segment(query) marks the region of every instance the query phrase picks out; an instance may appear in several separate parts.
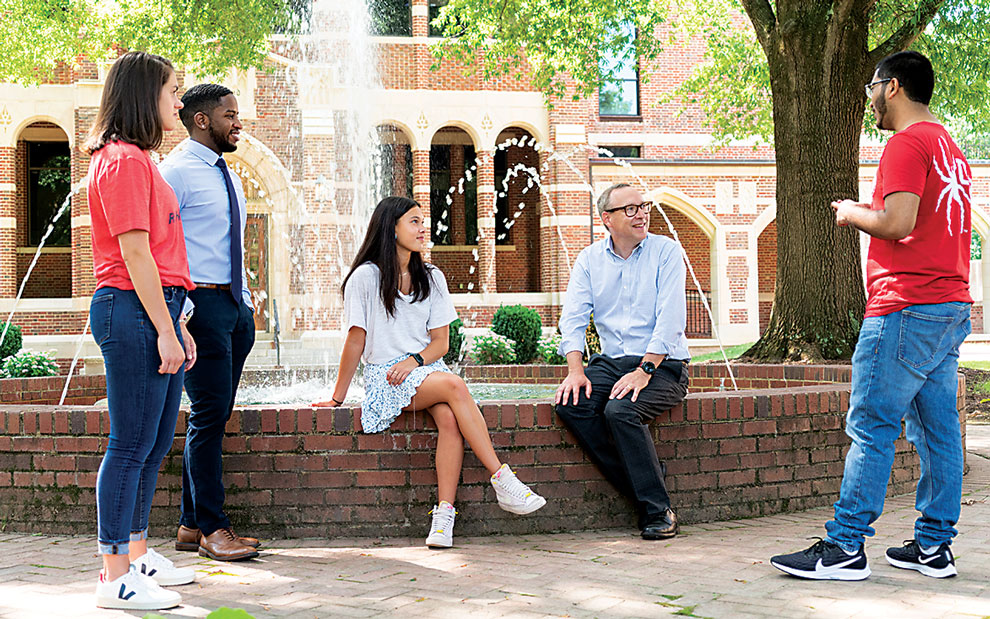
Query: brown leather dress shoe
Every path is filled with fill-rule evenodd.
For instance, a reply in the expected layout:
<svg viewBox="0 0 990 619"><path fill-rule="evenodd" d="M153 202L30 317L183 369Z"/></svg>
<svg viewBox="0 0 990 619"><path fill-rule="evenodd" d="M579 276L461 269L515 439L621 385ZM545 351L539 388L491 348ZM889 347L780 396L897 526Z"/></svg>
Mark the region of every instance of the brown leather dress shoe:
<svg viewBox="0 0 990 619"><path fill-rule="evenodd" d="M194 552L198 550L200 546L201 531L197 528L192 528L180 525L177 535L175 546L176 551L190 551ZM257 538L237 536L240 542L245 545L254 548L259 548L260 542Z"/></svg>
<svg viewBox="0 0 990 619"><path fill-rule="evenodd" d="M253 547L243 544L230 528L223 528L215 531L209 535L200 537L198 555L221 561L237 561L255 558L260 554Z"/></svg>

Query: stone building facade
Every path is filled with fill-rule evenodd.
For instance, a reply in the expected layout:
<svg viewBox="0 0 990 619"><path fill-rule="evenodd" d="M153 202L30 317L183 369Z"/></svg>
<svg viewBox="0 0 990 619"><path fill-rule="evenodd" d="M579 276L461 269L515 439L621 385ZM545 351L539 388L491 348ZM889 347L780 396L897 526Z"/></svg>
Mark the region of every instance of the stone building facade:
<svg viewBox="0 0 990 619"><path fill-rule="evenodd" d="M664 211L652 213L651 232L679 236L695 276L688 279L689 335L694 346L713 345L715 333L727 344L755 341L770 317L774 289L776 250L774 157L771 148L749 143L715 144L699 110L661 101L703 60L703 42L687 40L672 46L640 75L624 73L625 83L611 97L547 100L525 80L510 76L488 81L447 60L434 71L428 16L436 0L410 0L407 29L369 38L376 75L360 85L327 74L344 65L350 25L343 19L317 42L274 38L263 69L231 73L222 80L238 94L244 138L227 160L243 179L248 196L249 229L245 239L261 339L274 328L276 304L282 338L329 350L338 346L340 319L338 287L367 215L360 171L353 166L354 138L342 134L350 115L359 114L376 129L372 154L380 160L378 192L413 196L430 215L434 243L429 258L446 273L460 315L470 327L486 327L498 306L520 303L538 309L547 327L556 323L573 260L582 248L605 233L593 209L594 197L612 181L635 184ZM32 348L57 349L59 357L70 357L84 328L93 286L89 212L84 188L72 197L70 211L56 225L48 244L37 252L38 242L55 209L53 196L83 181L89 162L80 149L98 108L106 66L87 62L60 70L55 79L34 88L0 83L0 312L10 313L29 266L37 258L14 315ZM984 241L990 234L990 164L973 162L974 230ZM982 302L990 260L973 262L974 332L984 332ZM860 194L868 197L882 145L863 138ZM165 155L186 136L181 128L168 137L159 153ZM180 70L180 86L189 87L198 80ZM714 322L708 319L702 298L712 307ZM624 158L618 164L606 151ZM86 354L97 354L90 341Z"/></svg>

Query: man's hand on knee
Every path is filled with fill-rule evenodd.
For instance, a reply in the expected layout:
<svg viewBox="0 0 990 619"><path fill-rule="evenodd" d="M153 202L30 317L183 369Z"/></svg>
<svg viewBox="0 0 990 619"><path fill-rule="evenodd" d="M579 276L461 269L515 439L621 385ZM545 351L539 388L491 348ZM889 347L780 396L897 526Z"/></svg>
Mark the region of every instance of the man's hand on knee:
<svg viewBox="0 0 990 619"><path fill-rule="evenodd" d="M649 382L651 376L637 368L631 372L623 376L615 383L609 396L609 399L623 399L628 393L632 392L631 402L636 402L639 393Z"/></svg>
<svg viewBox="0 0 990 619"><path fill-rule="evenodd" d="M573 394L573 402L576 406L579 400L580 391L584 388L586 398L590 398L592 391L592 386L591 382L583 372L577 373L573 372L568 374L556 391L555 400L555 404L562 404L567 405Z"/></svg>

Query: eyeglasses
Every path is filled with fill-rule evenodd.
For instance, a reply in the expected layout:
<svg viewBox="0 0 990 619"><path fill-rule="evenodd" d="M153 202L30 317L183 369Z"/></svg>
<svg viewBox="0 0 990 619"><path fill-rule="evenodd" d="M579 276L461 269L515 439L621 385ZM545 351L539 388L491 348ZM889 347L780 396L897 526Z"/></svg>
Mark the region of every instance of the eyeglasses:
<svg viewBox="0 0 990 619"><path fill-rule="evenodd" d="M865 93L868 98L872 98L873 92L873 87L876 85L888 82L895 78L888 78L886 79L878 80L865 85Z"/></svg>
<svg viewBox="0 0 990 619"><path fill-rule="evenodd" d="M610 213L622 210L627 217L631 218L635 216L639 210L646 213L650 212L654 206L653 202L648 201L640 204L633 204L606 210L605 213Z"/></svg>

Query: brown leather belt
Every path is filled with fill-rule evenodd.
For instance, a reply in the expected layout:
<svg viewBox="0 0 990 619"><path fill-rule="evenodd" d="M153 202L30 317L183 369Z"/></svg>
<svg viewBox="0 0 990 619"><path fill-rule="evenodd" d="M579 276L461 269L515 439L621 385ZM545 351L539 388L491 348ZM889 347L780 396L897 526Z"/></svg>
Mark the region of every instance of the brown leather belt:
<svg viewBox="0 0 990 619"><path fill-rule="evenodd" d="M214 289L218 290L231 291L231 284L222 284L200 283L195 283L196 287L202 289Z"/></svg>

